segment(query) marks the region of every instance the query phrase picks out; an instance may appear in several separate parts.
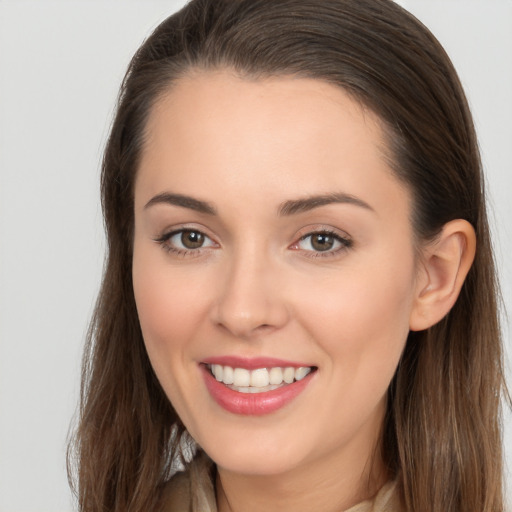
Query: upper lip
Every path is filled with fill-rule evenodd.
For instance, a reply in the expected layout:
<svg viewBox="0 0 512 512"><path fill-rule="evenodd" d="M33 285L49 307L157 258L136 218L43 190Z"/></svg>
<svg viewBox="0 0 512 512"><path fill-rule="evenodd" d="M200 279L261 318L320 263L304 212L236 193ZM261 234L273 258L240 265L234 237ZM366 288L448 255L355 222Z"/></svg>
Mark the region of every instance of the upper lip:
<svg viewBox="0 0 512 512"><path fill-rule="evenodd" d="M202 361L203 364L209 365L216 364L224 366L229 366L233 368L243 368L248 370L252 370L262 368L283 367L292 367L296 368L303 367L310 367L314 365L306 363L287 360L271 357L244 357L229 355L224 356L218 356L210 357Z"/></svg>

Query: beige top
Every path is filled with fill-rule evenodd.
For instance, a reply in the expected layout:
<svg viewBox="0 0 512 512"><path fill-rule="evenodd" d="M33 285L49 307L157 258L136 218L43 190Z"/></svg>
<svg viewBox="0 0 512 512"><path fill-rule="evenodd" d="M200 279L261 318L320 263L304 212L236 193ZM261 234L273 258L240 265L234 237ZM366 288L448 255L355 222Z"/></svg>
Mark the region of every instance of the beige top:
<svg viewBox="0 0 512 512"><path fill-rule="evenodd" d="M209 470L209 465L200 460L196 460L189 465L187 472L181 472L175 475L169 483L166 492L165 507L163 512L217 512L215 493ZM396 482L387 482L373 498L360 503L344 512L403 512L396 489ZM201 489L199 493L192 495L191 486L197 481L202 483L195 488Z"/></svg>

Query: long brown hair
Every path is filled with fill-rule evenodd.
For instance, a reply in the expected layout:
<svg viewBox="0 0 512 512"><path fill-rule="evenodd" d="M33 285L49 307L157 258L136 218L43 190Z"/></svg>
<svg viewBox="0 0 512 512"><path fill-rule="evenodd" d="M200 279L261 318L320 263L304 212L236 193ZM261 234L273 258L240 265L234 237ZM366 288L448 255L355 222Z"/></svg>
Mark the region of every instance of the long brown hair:
<svg viewBox="0 0 512 512"><path fill-rule="evenodd" d="M155 377L146 353L135 308L131 272L133 224L133 186L147 121L154 103L178 78L192 68L211 69L228 68L251 78L286 75L314 78L337 85L379 116L387 134L390 163L397 177L407 185L413 196L413 223L418 240L432 239L447 221L459 218L469 220L477 234L476 258L453 309L440 323L425 331L411 333L389 391L388 410L383 431L382 453L390 474L396 478L405 508L410 512L503 511L500 400L505 389L497 305L498 292L485 207L484 185L475 131L465 96L452 64L437 40L420 22L390 0L195 0L163 22L135 53L122 85L116 114L104 155L101 189L108 244L108 256L103 281L84 356L79 424L69 454L70 467L74 465L80 511L155 511L164 485L170 475L170 462L180 456L179 442L185 430Z"/></svg>

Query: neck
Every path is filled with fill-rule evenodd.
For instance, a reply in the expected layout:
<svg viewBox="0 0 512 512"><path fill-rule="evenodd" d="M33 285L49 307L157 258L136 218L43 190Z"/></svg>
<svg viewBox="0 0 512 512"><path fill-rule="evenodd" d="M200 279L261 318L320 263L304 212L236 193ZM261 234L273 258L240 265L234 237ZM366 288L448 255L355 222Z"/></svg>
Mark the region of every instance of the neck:
<svg viewBox="0 0 512 512"><path fill-rule="evenodd" d="M309 512L313 510L321 510L325 512L338 512L346 510L359 503L374 496L388 478L381 457L377 455L378 451L371 450L367 458L358 463L350 456L340 458L340 453L334 453L315 461L309 462L305 468L294 468L284 474L274 475L246 475L231 472L222 468L218 468L216 485L218 508L219 512L258 512L272 510L283 512Z"/></svg>

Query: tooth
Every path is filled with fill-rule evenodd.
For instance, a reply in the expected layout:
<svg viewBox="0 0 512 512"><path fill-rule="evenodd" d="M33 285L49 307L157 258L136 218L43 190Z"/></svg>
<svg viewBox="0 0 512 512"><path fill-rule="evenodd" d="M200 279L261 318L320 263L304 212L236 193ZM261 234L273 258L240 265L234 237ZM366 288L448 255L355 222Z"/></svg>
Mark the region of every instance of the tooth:
<svg viewBox="0 0 512 512"><path fill-rule="evenodd" d="M300 380L301 380L307 375L310 373L311 369L310 367L300 367L295 370L295 380L299 381Z"/></svg>
<svg viewBox="0 0 512 512"><path fill-rule="evenodd" d="M269 383L272 385L278 385L282 384L283 380L283 372L281 368L277 367L274 367L270 369L269 374Z"/></svg>
<svg viewBox="0 0 512 512"><path fill-rule="evenodd" d="M291 367L286 367L283 372L283 379L285 383L289 384L293 382L295 377L295 368Z"/></svg>
<svg viewBox="0 0 512 512"><path fill-rule="evenodd" d="M214 375L217 381L222 381L223 377L223 368L221 365L215 364L213 365L212 366L212 372Z"/></svg>
<svg viewBox="0 0 512 512"><path fill-rule="evenodd" d="M251 388L249 387L239 387L235 390L242 393L251 393Z"/></svg>
<svg viewBox="0 0 512 512"><path fill-rule="evenodd" d="M254 387L258 387L259 388L267 386L269 383L269 374L267 368L262 368L251 371L251 376L250 385Z"/></svg>
<svg viewBox="0 0 512 512"><path fill-rule="evenodd" d="M235 368L233 374L233 384L238 387L246 387L250 386L250 374L249 370L241 368Z"/></svg>
<svg viewBox="0 0 512 512"><path fill-rule="evenodd" d="M223 371L223 383L228 385L233 384L233 368L229 366L224 366Z"/></svg>

